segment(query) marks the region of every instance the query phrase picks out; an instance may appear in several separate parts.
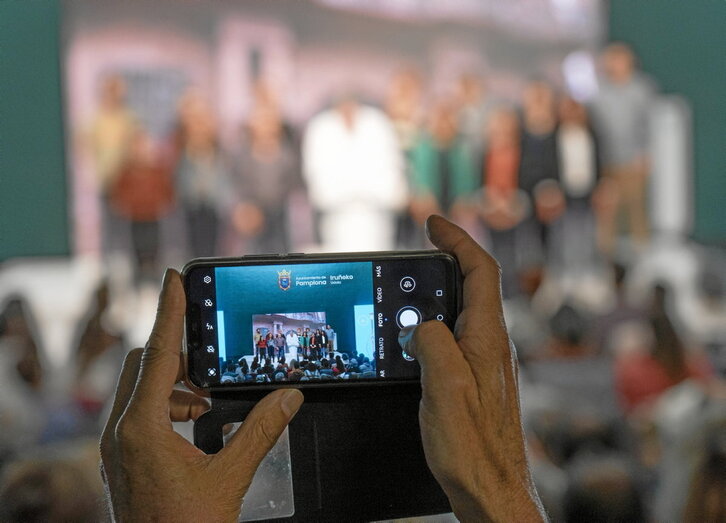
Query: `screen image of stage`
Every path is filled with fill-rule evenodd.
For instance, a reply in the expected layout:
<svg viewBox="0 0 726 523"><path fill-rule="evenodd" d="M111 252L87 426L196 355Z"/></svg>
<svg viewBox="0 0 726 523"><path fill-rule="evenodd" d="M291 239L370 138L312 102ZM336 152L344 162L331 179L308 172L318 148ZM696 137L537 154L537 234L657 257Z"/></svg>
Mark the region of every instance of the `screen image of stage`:
<svg viewBox="0 0 726 523"><path fill-rule="evenodd" d="M368 262L333 263L224 267L216 268L217 310L219 325L219 356L221 361L236 361L240 358L264 355L279 358L280 354L278 344L285 346L285 360L298 357L298 347L309 346L310 338L317 330L324 337L325 347L320 346L315 359L328 355L327 350L353 358L361 354L374 360L374 319L372 265L369 261ZM266 342L297 333L300 328L300 340L273 341L270 348ZM260 338L265 342L265 352L257 351ZM311 353L300 350L299 356L309 357Z"/></svg>
<svg viewBox="0 0 726 523"><path fill-rule="evenodd" d="M326 328L325 312L308 312L296 313L292 313L278 313L258 315L253 315L253 330L264 336L269 333L275 335L279 333L285 335L291 332L296 332L298 328L303 331L307 330L314 331Z"/></svg>
<svg viewBox="0 0 726 523"><path fill-rule="evenodd" d="M270 358L284 361L293 358L302 359L303 356L312 357L314 351L315 359L320 359L322 355L328 353L328 334L323 338L321 332L325 332L326 328L332 333L332 328L325 323L325 312L313 312L309 313L285 313L257 315L253 316L253 332L251 336L252 348L252 354L262 359L265 355ZM247 354L234 355L232 359L246 356ZM325 346L319 342L321 338L325 340ZM330 348L331 354L333 349L332 344Z"/></svg>

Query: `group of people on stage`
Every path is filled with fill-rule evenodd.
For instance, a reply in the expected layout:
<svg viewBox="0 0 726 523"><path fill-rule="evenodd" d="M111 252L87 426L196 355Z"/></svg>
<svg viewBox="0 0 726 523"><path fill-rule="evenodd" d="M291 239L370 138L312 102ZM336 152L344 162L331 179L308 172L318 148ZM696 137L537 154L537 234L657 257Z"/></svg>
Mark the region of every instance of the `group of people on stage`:
<svg viewBox="0 0 726 523"><path fill-rule="evenodd" d="M326 355L329 359L333 359L335 350L335 332L329 324L323 327L311 329L307 327L299 327L295 330L290 330L285 334L281 332L273 333L269 331L263 334L261 328L256 328L253 337L253 355L260 361L267 359L279 362L286 362L288 353L299 359L320 360Z"/></svg>
<svg viewBox="0 0 726 523"><path fill-rule="evenodd" d="M375 378L375 361L362 354L351 358L346 352L331 357L292 359L288 362L283 358L275 364L270 357L262 359L255 356L250 364L245 357L240 357L237 361L229 360L222 365L224 370L220 379L221 383L265 382L333 380L349 380Z"/></svg>
<svg viewBox="0 0 726 523"><path fill-rule="evenodd" d="M253 109L243 127L236 147L222 147L218 117L211 103L198 89L191 88L179 95L173 126L161 135L153 132L127 99L127 81L120 73L104 77L99 94L97 111L86 133L84 142L94 168L100 207L101 249L104 255L129 252L132 256L137 278L153 277L160 264L161 244L172 244L182 257L197 257L243 252L284 252L288 251L287 230L288 203L291 195L301 187L296 149L273 95L261 86L257 91ZM164 241L164 235L174 237L174 242Z"/></svg>
<svg viewBox="0 0 726 523"><path fill-rule="evenodd" d="M612 44L602 52L599 92L586 103L542 77L522 84L519 95L487 92L485 81L475 74L462 74L448 96L432 96L420 71L402 70L392 77L390 87L377 104L366 103L351 93L337 95L332 104L301 125L292 126L284 117L282 100L260 79L240 143L222 145L218 119L211 103L198 91L191 90L180 97L174 130L167 138L152 140L127 102L123 77L109 77L104 85L89 142L97 172L106 239L121 238L112 232L121 220L129 225L139 268L153 274L160 240L160 220L172 215L186 234L187 254L195 257L245 252L287 252L290 246L289 212L302 200L324 251L343 251L425 247L422 222L430 214L446 214L485 241L504 267L516 267L524 244L528 252L538 249L540 258L572 258L578 267L589 264L597 250L611 258L616 252L619 223L626 224L634 244L641 245L648 240L646 193L648 166L648 113L655 92L649 79L639 71L633 51L624 44ZM505 293L509 292L513 272L505 271Z"/></svg>

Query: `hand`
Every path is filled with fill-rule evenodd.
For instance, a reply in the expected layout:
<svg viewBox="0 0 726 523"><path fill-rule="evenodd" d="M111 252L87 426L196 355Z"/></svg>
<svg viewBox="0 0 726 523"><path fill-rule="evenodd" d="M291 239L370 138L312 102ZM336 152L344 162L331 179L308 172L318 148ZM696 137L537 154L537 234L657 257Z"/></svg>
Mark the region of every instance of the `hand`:
<svg viewBox="0 0 726 523"><path fill-rule="evenodd" d="M232 217L232 221L237 231L242 235L248 237L254 237L261 233L265 225L265 218L263 213L259 207L250 203L240 203L234 209Z"/></svg>
<svg viewBox="0 0 726 523"><path fill-rule="evenodd" d="M303 401L302 394L293 389L275 391L259 402L226 447L216 455L206 455L172 430L171 422L198 418L208 407L206 400L189 392L174 389L174 384L182 378L180 362L185 303L185 296L179 274L169 269L165 276L155 324L145 349L136 349L130 352L124 363L111 413L101 438L101 470L110 500L113 519L143 521L237 521L243 498L261 461L277 440Z"/></svg>
<svg viewBox="0 0 726 523"><path fill-rule="evenodd" d="M535 191L535 212L539 220L543 223L549 224L556 220L566 210L566 202L562 191L557 183L551 180L547 180L539 183Z"/></svg>
<svg viewBox="0 0 726 523"><path fill-rule="evenodd" d="M441 212L435 198L429 194L417 196L412 198L409 207L409 211L415 222L421 224L425 223L427 217L432 214L436 214Z"/></svg>
<svg viewBox="0 0 726 523"><path fill-rule="evenodd" d="M458 519L462 521L539 521L547 520L529 472L519 401L516 355L507 333L503 318L500 290L500 272L496 261L475 243L463 230L437 215L427 220L427 234L434 245L456 257L463 272L463 309L457 320L453 334L442 322L430 321L402 330L399 340L405 351L418 359L421 366L422 397L419 414L423 445L429 467L447 495Z"/></svg>

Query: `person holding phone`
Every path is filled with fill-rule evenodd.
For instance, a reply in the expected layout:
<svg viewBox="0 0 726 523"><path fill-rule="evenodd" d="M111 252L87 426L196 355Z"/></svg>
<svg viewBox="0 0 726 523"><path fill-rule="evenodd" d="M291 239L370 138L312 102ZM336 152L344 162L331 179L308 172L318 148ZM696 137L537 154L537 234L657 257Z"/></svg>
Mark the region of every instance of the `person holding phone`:
<svg viewBox="0 0 726 523"><path fill-rule="evenodd" d="M428 465L447 496L459 521L547 521L529 469L519 402L517 359L503 320L499 266L466 232L437 215L427 220L427 234L435 246L456 256L464 275L463 309L452 332L443 322L431 321L402 329L399 340L404 350L420 361L422 394L419 416L422 440ZM221 452L208 456L173 431L171 421L195 420L210 407L204 399L189 392L174 389L174 384L183 378L181 351L186 303L181 279L175 270L166 271L155 324L145 348L131 350L124 363L111 412L101 438L101 469L109 500L111 516L116 520L174 520L237 521L242 500L262 459L268 453L304 401L300 390L287 388L274 391L259 402Z"/></svg>

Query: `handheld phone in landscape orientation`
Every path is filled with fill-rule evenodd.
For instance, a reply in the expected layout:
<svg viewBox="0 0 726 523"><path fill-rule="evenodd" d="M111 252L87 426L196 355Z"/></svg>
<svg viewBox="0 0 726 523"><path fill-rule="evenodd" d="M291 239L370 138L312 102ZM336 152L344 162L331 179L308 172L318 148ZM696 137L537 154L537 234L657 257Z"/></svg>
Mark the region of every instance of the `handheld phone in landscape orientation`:
<svg viewBox="0 0 726 523"><path fill-rule="evenodd" d="M401 349L397 339L401 328L430 320L442 321L452 329L460 309L461 277L458 264L452 256L438 251L368 253L257 255L236 258L196 259L186 265L183 274L187 303L185 326L185 342L187 377L191 385L208 390L240 389L249 387L369 385L419 380L419 364Z"/></svg>

